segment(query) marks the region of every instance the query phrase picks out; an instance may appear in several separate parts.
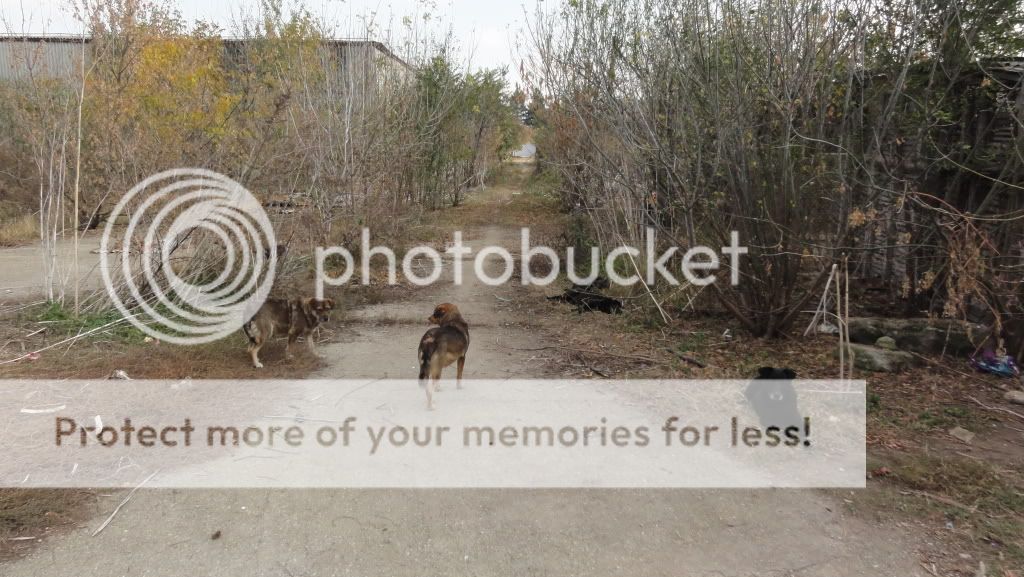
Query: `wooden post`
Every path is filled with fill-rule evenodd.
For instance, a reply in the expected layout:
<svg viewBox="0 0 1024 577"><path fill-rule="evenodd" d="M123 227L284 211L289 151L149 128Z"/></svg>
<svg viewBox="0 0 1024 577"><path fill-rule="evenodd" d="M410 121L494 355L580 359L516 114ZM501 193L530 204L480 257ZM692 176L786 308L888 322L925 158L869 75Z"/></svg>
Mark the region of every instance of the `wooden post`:
<svg viewBox="0 0 1024 577"><path fill-rule="evenodd" d="M79 211L82 134L82 111L84 103L84 97L86 76L85 63L86 54L85 49L86 41L84 27L81 42L81 83L77 115L77 132L76 165L73 204L73 234L74 238L73 251L74 295L74 314L77 319L80 313L80 280L79 257Z"/></svg>

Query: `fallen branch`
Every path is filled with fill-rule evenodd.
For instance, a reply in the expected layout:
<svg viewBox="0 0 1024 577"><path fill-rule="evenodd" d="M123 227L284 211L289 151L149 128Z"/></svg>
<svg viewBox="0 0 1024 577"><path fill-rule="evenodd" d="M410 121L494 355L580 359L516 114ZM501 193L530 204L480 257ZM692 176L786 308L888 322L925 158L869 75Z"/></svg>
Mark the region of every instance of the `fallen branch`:
<svg viewBox="0 0 1024 577"><path fill-rule="evenodd" d="M910 490L909 493L931 499L941 503L959 508L969 512L973 514L977 511L977 507L971 507L950 498L925 491L915 490Z"/></svg>
<svg viewBox="0 0 1024 577"><path fill-rule="evenodd" d="M595 374L604 378L610 378L610 376L606 373L593 367L588 364L584 363L578 363L570 366L584 368L590 371Z"/></svg>
<svg viewBox="0 0 1024 577"><path fill-rule="evenodd" d="M666 347L665 349L680 359L684 361L700 368L706 368L707 365L701 361L687 355L685 355L673 349Z"/></svg>
<svg viewBox="0 0 1024 577"><path fill-rule="evenodd" d="M654 304L657 308L663 320L666 324L670 324L672 321L671 317L667 314L647 284L644 280L636 262L633 257L632 254L627 252L627 255L637 274L636 278L639 279L641 284Z"/></svg>
<svg viewBox="0 0 1024 577"><path fill-rule="evenodd" d="M943 364L928 357L912 351L906 351L913 355L931 364L950 372L974 381L980 384L989 385L989 383L982 379L974 375L951 368Z"/></svg>
<svg viewBox="0 0 1024 577"><path fill-rule="evenodd" d="M295 421L300 423L304 422L330 424L344 424L343 421L309 418L298 416L276 415L266 415L262 418L269 419L275 419Z"/></svg>
<svg viewBox="0 0 1024 577"><path fill-rule="evenodd" d="M650 363L664 365L669 363L648 357L637 355L629 355L608 351L576 348L560 345L552 345L548 346L535 348L512 348L511 350L530 352L554 349L561 349L585 354L600 355L604 355L627 359L638 360Z"/></svg>
<svg viewBox="0 0 1024 577"><path fill-rule="evenodd" d="M973 397L966 397L970 400L987 410L999 412L1003 412L1009 414L1018 418L1024 420L1024 415L1021 414L1006 408L990 406L985 404Z"/></svg>
<svg viewBox="0 0 1024 577"><path fill-rule="evenodd" d="M99 528L97 528L91 536L94 537L106 528L125 504L132 498L136 491L144 485L156 475L160 470L156 470L138 485L129 492L129 493L121 502Z"/></svg>

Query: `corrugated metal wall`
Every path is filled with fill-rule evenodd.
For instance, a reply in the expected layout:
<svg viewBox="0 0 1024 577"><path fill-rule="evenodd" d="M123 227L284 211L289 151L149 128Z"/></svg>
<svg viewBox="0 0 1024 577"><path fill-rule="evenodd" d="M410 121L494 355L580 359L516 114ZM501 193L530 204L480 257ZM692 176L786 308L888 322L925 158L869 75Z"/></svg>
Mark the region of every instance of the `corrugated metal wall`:
<svg viewBox="0 0 1024 577"><path fill-rule="evenodd" d="M17 80L31 77L42 78L72 78L76 76L81 67L82 49L81 40L63 39L45 39L33 38L27 39L9 38L0 38L0 80Z"/></svg>
<svg viewBox="0 0 1024 577"><path fill-rule="evenodd" d="M0 80L24 79L32 76L41 77L74 78L81 68L81 39L73 37L24 37L0 36ZM325 43L324 52L337 62L343 75L360 83L359 92L370 94L370 85L378 81L377 69L383 65L390 72L398 71L403 76L408 73L408 66L381 44L371 41L330 40ZM245 40L227 39L225 44L229 54L239 51ZM86 50L87 65L89 54Z"/></svg>

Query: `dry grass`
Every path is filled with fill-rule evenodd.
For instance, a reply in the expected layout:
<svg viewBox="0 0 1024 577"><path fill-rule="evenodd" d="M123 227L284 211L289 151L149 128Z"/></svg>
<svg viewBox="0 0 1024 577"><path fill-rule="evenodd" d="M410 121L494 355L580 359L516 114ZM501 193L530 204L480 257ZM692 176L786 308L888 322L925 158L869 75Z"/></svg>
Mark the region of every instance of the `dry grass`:
<svg viewBox="0 0 1024 577"><path fill-rule="evenodd" d="M103 378L118 370L123 370L133 379L175 379L179 378L240 379L302 378L320 365L320 360L306 353L304 346L297 347L295 360L285 361L283 357L284 340L268 344L261 355L266 367L260 371L251 367L244 337L240 334L215 343L201 346L181 346L153 343L140 343L104 339L84 340L69 350L61 347L42 352L38 360L32 361L27 360L0 366L0 378ZM27 350L40 349L38 340L27 345Z"/></svg>
<svg viewBox="0 0 1024 577"><path fill-rule="evenodd" d="M3 221L0 225L0 247L10 247L28 244L36 240L39 236L39 229L38 222L32 214L27 214L19 217Z"/></svg>
<svg viewBox="0 0 1024 577"><path fill-rule="evenodd" d="M868 466L874 475L866 490L854 493L842 492L843 498L852 511L884 524L913 525L928 535L925 545L919 553L924 563L941 571L935 574L975 577L980 560L984 561L992 575L1004 575L1003 571L1024 567L1024 490L1020 470L1009 470L994 464L979 451L972 455L941 451L932 452L927 446L910 452L874 448L869 454Z"/></svg>
<svg viewBox="0 0 1024 577"><path fill-rule="evenodd" d="M0 489L0 562L15 557L24 553L40 540L53 533L68 527L86 518L86 513L95 500L94 492L82 490L30 489Z"/></svg>

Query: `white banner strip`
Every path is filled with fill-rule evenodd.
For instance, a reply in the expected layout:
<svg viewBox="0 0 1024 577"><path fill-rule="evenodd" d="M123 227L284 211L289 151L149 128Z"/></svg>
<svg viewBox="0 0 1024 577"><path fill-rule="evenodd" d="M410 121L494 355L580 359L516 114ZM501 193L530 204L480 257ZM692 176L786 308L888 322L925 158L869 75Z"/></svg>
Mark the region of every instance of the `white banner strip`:
<svg viewBox="0 0 1024 577"><path fill-rule="evenodd" d="M424 391L412 380L65 381L11 380L0 383L2 487L134 487L148 478L147 487L187 488L331 487L336 488L608 488L615 487L652 488L863 487L865 483L865 385L863 381L507 380L466 381L461 391L449 379L435 396L437 410L427 411Z"/></svg>

